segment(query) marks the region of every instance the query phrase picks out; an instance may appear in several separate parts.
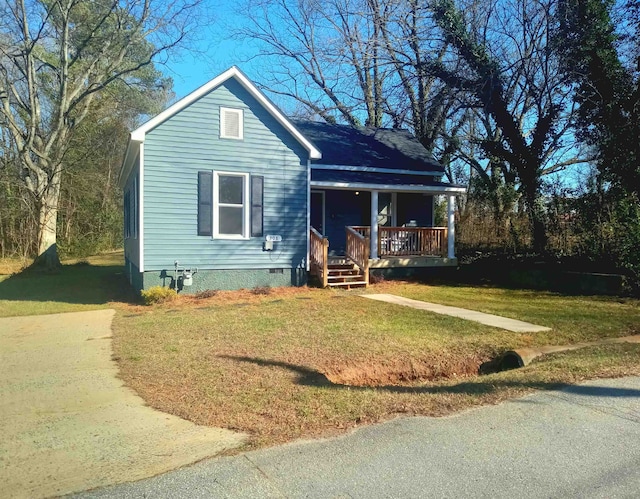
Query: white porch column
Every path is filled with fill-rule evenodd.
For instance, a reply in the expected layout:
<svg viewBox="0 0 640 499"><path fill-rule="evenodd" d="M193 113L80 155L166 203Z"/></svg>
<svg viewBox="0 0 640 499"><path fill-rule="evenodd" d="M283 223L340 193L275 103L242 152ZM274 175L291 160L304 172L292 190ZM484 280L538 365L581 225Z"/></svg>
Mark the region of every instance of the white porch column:
<svg viewBox="0 0 640 499"><path fill-rule="evenodd" d="M371 193L371 205L370 228L370 259L378 259L378 191L372 190Z"/></svg>
<svg viewBox="0 0 640 499"><path fill-rule="evenodd" d="M448 237L447 243L448 249L448 258L455 258L454 244L455 240L455 195L448 195L447 211L448 215L447 219Z"/></svg>

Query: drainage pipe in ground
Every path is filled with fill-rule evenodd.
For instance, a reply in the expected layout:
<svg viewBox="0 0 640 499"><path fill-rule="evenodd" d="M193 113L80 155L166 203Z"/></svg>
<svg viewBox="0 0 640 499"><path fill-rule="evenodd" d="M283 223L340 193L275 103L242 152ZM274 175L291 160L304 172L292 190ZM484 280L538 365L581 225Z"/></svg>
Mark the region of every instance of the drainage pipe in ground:
<svg viewBox="0 0 640 499"><path fill-rule="evenodd" d="M534 359L541 356L561 352L575 350L587 347L616 343L640 343L640 335L633 335L624 337L612 338L591 342L586 342L569 345L547 346L524 348L508 351L497 358L494 365L496 366L498 371L520 368L526 366Z"/></svg>

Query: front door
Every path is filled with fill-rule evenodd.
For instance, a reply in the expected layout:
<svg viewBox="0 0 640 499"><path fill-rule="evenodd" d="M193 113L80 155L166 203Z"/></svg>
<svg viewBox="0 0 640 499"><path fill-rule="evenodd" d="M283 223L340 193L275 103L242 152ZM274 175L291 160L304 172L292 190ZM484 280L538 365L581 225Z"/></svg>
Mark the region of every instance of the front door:
<svg viewBox="0 0 640 499"><path fill-rule="evenodd" d="M325 235L325 191L311 191L311 213L310 218L311 222L311 226L315 228L321 234Z"/></svg>

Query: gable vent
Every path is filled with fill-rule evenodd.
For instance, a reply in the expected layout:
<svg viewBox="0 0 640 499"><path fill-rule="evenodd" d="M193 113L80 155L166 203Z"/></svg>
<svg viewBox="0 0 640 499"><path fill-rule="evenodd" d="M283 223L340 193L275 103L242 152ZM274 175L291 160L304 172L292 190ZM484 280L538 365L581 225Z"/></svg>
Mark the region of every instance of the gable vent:
<svg viewBox="0 0 640 499"><path fill-rule="evenodd" d="M220 112L221 138L242 139L243 137L243 111L239 109L220 108Z"/></svg>

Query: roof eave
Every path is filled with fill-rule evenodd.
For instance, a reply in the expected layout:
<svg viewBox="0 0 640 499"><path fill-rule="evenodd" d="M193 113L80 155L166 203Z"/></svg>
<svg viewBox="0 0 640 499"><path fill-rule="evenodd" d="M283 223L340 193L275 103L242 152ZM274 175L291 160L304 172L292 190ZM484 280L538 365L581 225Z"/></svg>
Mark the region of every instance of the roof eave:
<svg viewBox="0 0 640 499"><path fill-rule="evenodd" d="M118 185L123 189L133 167L133 164L138 153L143 140L139 140L138 138L134 138L134 133L130 133L130 137L119 174L118 179Z"/></svg>
<svg viewBox="0 0 640 499"><path fill-rule="evenodd" d="M364 191L373 190L385 192L421 192L435 194L452 194L456 195L466 193L466 188L454 185L446 186L438 186L407 184L381 184L354 182L343 182L315 181L311 180L311 187L321 187L338 190L360 190Z"/></svg>
<svg viewBox="0 0 640 499"><path fill-rule="evenodd" d="M330 170L343 171L366 172L378 173L399 174L407 175L430 176L435 176L440 177L444 175L445 171L434 171L418 170L410 168L402 169L354 165L346 165L312 164L311 167L314 170Z"/></svg>

